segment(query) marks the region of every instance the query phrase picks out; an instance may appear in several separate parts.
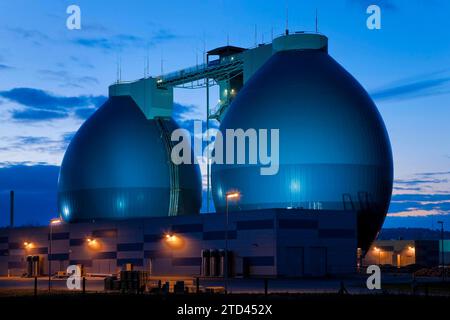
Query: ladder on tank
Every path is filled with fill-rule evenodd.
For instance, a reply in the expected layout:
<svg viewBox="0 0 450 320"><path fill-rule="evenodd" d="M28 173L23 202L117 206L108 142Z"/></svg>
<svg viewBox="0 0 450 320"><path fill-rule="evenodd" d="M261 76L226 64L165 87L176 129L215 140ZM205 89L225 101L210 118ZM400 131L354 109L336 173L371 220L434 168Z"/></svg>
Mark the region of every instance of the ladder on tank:
<svg viewBox="0 0 450 320"><path fill-rule="evenodd" d="M179 170L178 165L175 165L171 160L171 154L173 147L173 143L171 140L171 132L167 127L165 122L169 120L162 118L158 117L154 119L161 134L161 138L166 149L166 153L168 157L167 161L169 168L170 190L169 212L168 213L169 216L174 216L178 215L179 207L179 195L180 191L179 180Z"/></svg>

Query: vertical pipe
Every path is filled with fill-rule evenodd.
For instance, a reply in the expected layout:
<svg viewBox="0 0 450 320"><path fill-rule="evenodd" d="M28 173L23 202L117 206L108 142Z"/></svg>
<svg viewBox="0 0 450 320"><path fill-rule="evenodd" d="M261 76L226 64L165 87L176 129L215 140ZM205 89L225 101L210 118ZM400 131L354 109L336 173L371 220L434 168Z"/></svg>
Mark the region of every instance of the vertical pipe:
<svg viewBox="0 0 450 320"><path fill-rule="evenodd" d="M10 192L10 227L13 228L14 226L14 192L12 189Z"/></svg>
<svg viewBox="0 0 450 320"><path fill-rule="evenodd" d="M229 208L228 201L228 197L226 194L226 215L225 234L225 254L224 258L225 266L224 270L225 284L225 294L229 293L228 292L228 245L228 232L229 218L229 214L228 212Z"/></svg>
<svg viewBox="0 0 450 320"><path fill-rule="evenodd" d="M50 293L51 289L51 268L52 250L52 240L53 234L52 223L50 223L50 228L49 241L48 260L48 290Z"/></svg>
<svg viewBox="0 0 450 320"><path fill-rule="evenodd" d="M206 107L207 111L206 124L206 132L207 136L206 137L209 144L209 119L210 115L209 94L209 77L206 77ZM209 155L206 160L207 172L207 211L209 214L210 208L210 174ZM210 55L206 54L206 66L208 66L209 60L209 56Z"/></svg>

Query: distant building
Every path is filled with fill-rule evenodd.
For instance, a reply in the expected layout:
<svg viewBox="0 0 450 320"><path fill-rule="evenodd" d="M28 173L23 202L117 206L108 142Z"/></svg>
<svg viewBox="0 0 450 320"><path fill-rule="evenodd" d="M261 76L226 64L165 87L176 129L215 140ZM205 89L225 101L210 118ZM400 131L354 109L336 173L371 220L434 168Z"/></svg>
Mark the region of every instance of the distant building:
<svg viewBox="0 0 450 320"><path fill-rule="evenodd" d="M370 265L374 264L381 265L390 265L398 267L402 267L414 264L427 267L437 266L442 263L440 246L441 240L379 240L374 242L364 258L363 263L365 265ZM450 262L450 241L446 240L444 245L445 251L445 263L447 266Z"/></svg>

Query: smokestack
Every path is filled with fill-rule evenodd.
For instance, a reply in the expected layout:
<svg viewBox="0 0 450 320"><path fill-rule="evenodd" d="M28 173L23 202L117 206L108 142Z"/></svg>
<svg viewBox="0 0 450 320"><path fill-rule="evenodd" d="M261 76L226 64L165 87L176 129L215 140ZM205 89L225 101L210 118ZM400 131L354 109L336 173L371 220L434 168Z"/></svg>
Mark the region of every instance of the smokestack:
<svg viewBox="0 0 450 320"><path fill-rule="evenodd" d="M12 189L10 192L10 227L13 228L14 226L14 192Z"/></svg>

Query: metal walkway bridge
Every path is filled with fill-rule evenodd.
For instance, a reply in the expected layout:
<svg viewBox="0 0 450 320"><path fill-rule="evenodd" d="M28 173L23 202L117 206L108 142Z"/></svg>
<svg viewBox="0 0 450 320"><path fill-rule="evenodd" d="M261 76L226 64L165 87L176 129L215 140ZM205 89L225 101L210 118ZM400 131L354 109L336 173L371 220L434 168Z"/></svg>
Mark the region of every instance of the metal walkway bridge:
<svg viewBox="0 0 450 320"><path fill-rule="evenodd" d="M157 76L157 87L160 88L176 87L187 88L196 88L209 86L219 81L233 78L243 72L243 62L241 54L230 56L210 61L207 63L180 70L163 75Z"/></svg>

